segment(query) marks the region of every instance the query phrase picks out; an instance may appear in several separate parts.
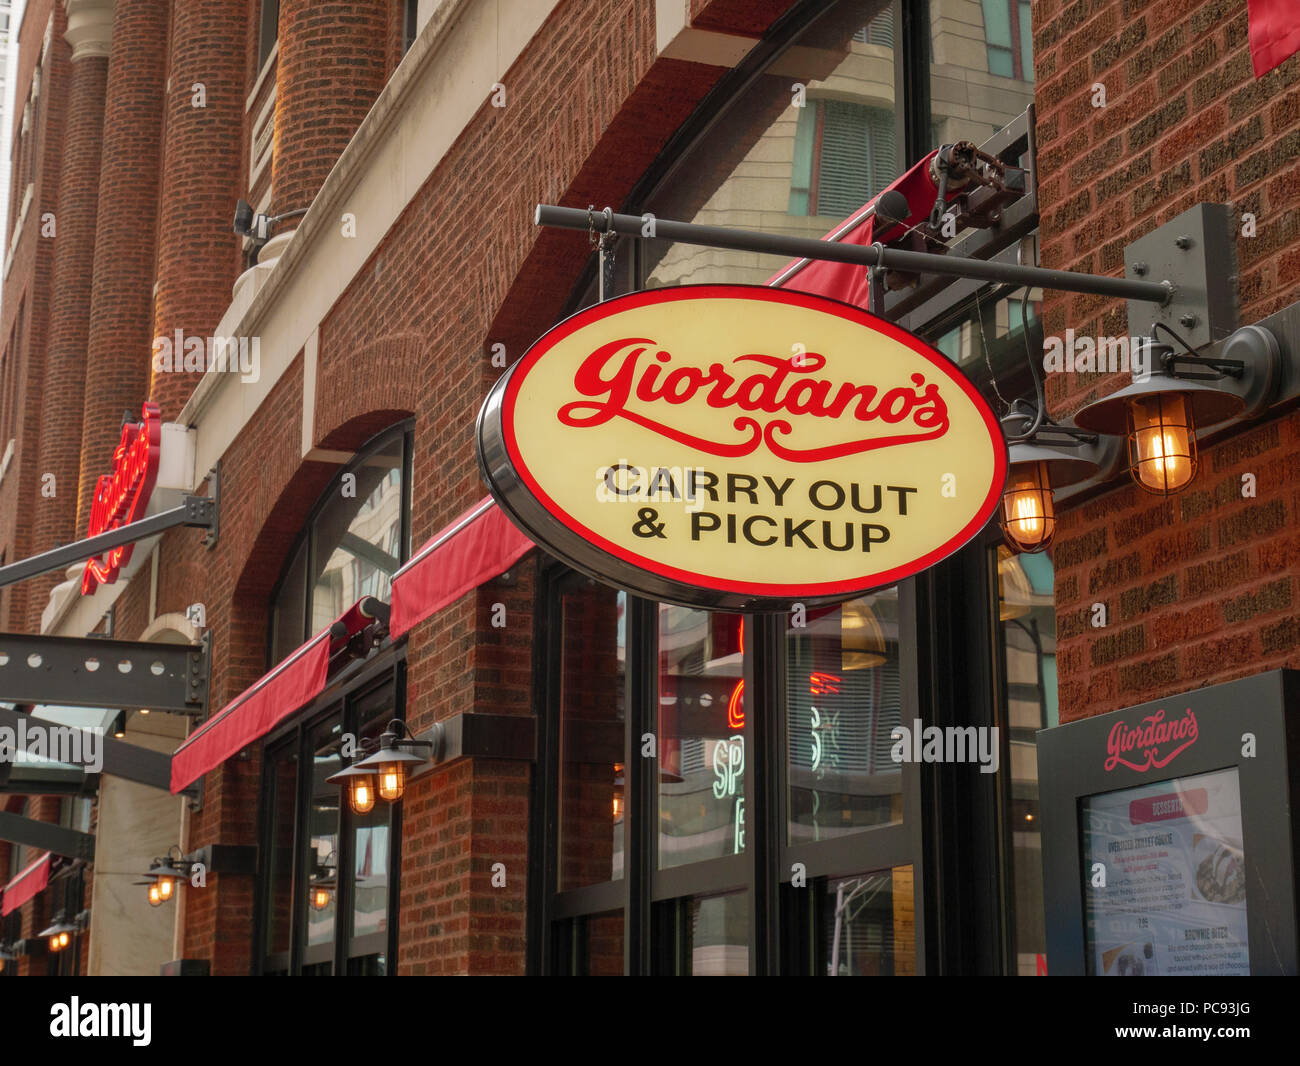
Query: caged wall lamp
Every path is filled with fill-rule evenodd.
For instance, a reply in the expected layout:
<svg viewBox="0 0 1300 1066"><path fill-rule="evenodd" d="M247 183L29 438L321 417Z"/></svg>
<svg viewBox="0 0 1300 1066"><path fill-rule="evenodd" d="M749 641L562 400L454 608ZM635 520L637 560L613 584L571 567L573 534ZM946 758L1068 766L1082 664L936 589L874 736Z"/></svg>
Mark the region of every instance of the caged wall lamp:
<svg viewBox="0 0 1300 1066"><path fill-rule="evenodd" d="M1261 326L1242 326L1228 338L1219 357L1200 356L1169 327L1156 322L1143 350L1146 358L1135 360L1131 384L1080 409L1074 420L1081 428L1126 438L1128 468L1135 483L1145 491L1160 495L1174 495L1187 487L1196 475L1198 464L1196 430L1230 420L1246 420L1263 412L1276 397L1282 362L1279 344L1273 334ZM1177 341L1186 354L1155 338L1161 329Z"/></svg>
<svg viewBox="0 0 1300 1066"><path fill-rule="evenodd" d="M413 738L404 722L394 717L378 740L377 749L326 779L327 783L344 785L353 813L364 814L373 809L376 794L391 804L401 799L408 781L420 771L430 767L442 752L444 730L440 722L421 738ZM363 751L370 752L376 742L363 739L359 742Z"/></svg>
<svg viewBox="0 0 1300 1066"><path fill-rule="evenodd" d="M148 872L141 876L147 879L134 884L148 886L148 900L151 906L159 906L174 897L177 885L189 876L194 863L183 856L178 846L174 845L169 848L166 856L154 859Z"/></svg>

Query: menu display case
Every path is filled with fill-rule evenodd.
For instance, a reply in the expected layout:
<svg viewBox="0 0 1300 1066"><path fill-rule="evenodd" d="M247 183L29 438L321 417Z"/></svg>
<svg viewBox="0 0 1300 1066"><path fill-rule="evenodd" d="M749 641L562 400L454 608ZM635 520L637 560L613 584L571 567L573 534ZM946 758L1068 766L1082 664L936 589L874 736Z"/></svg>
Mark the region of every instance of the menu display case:
<svg viewBox="0 0 1300 1066"><path fill-rule="evenodd" d="M1296 893L1298 842L1294 812L1300 763L1300 672L1278 670L1044 730L1038 734L1049 974L1115 976L1294 974L1298 972Z"/></svg>

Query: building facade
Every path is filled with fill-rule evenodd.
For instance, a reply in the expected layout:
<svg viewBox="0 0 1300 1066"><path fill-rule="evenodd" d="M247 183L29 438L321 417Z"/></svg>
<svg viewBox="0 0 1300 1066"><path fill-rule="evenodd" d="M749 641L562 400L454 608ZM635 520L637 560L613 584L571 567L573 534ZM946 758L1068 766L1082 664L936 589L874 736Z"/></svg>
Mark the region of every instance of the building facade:
<svg viewBox="0 0 1300 1066"><path fill-rule="evenodd" d="M1300 442L1285 403L1203 438L1197 480L1180 495L1147 495L1120 470L1058 497L1056 542L1043 554L1011 552L995 522L959 552L906 581L801 619L702 611L627 594L527 545L399 625L393 588L481 523L474 425L487 391L541 333L600 297L590 236L534 226L534 205L552 203L812 238L833 230L940 144L968 140L1030 172L1034 194L993 222L929 239L959 255L1000 229L1002 261L1121 276L1127 246L1199 203L1229 205L1237 323L1270 322L1287 349L1300 290L1300 57L1256 75L1245 0L1144 4L1107 0L356 0L30 0L17 29L16 96L0 341L0 566L100 532L99 479L152 403L163 441L151 514L187 494L216 500L217 531L178 527L139 542L114 579L83 584L83 564L0 587L0 632L207 647L206 716L143 707L37 705L0 697L40 721L115 732L129 745L174 758L171 789L50 759L5 777L4 811L94 837L93 861L0 840L9 974L205 972L215 974L647 973L1049 973L1037 752L1038 731L1299 662L1292 479ZM955 361L995 409L1032 394L1046 338L1130 336L1125 301L1034 287L950 281L892 289L882 311ZM614 243L616 292L700 283L765 284L786 258L657 240ZM443 751L398 801L354 811L333 776L396 718L417 735L443 724ZM983 767L894 761L897 730L916 723L997 730ZM1097 369L1046 374L1047 410L1062 421L1125 381ZM187 862L174 899L154 907L138 881L168 851ZM318 654L322 679L286 704L277 685ZM75 926L74 951L50 953L39 935L60 918Z"/></svg>

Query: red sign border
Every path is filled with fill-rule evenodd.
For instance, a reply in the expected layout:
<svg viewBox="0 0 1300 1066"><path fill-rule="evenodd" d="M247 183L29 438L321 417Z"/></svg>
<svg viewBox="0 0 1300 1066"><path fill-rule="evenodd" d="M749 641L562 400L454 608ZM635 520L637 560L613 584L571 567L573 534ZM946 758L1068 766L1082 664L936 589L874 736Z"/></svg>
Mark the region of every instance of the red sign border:
<svg viewBox="0 0 1300 1066"><path fill-rule="evenodd" d="M950 359L907 331L859 307L819 295L764 286L719 284L679 286L635 292L590 306L569 317L539 338L494 387L493 392L501 391L500 430L509 461L516 476L555 523L627 565L687 589L703 589L715 593L765 599L806 600L842 599L896 583L936 564L971 540L987 523L999 504L1008 468L1007 448L996 416L975 387ZM994 445L995 469L990 488L976 515L946 543L907 564L869 576L871 584L864 586L860 580L797 584L729 581L667 565L619 547L577 522L543 490L521 458L513 415L522 383L534 366L558 343L592 322L646 306L718 298L761 301L838 315L892 339L924 358L963 392L979 412ZM545 545L548 539L541 532L525 527L525 532ZM480 449L484 419L480 415ZM502 500L512 517L517 512ZM600 571L590 560L586 568ZM499 500L499 489L488 480ZM492 401L490 393L484 412Z"/></svg>

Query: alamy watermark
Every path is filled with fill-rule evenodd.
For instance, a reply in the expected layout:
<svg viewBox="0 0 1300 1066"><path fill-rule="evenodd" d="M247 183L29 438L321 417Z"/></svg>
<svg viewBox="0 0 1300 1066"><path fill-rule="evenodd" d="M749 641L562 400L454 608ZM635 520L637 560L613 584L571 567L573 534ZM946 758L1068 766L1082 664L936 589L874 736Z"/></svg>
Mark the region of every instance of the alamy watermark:
<svg viewBox="0 0 1300 1066"><path fill-rule="evenodd" d="M104 728L94 727L84 729L50 723L24 716L19 718L16 727L0 726L0 763L9 763L14 765L60 763L83 766L89 773L101 773L103 766L103 750Z"/></svg>
<svg viewBox="0 0 1300 1066"><path fill-rule="evenodd" d="M208 372L239 373L244 383L256 383L260 378L260 337L185 336L183 329L176 329L173 336L159 335L153 341L152 366L154 373L204 373Z"/></svg>
<svg viewBox="0 0 1300 1066"><path fill-rule="evenodd" d="M980 763L980 773L996 773L1000 764L999 727L952 726L944 727L923 725L920 719L915 719L912 728L900 724L891 731L890 738L894 743L891 749L891 758L896 763Z"/></svg>
<svg viewBox="0 0 1300 1066"><path fill-rule="evenodd" d="M1135 381L1146 381L1151 372L1149 339L1144 337L1114 337L1077 335L1071 327L1065 331L1064 337L1045 337L1044 342L1043 368L1046 373L1131 373Z"/></svg>

